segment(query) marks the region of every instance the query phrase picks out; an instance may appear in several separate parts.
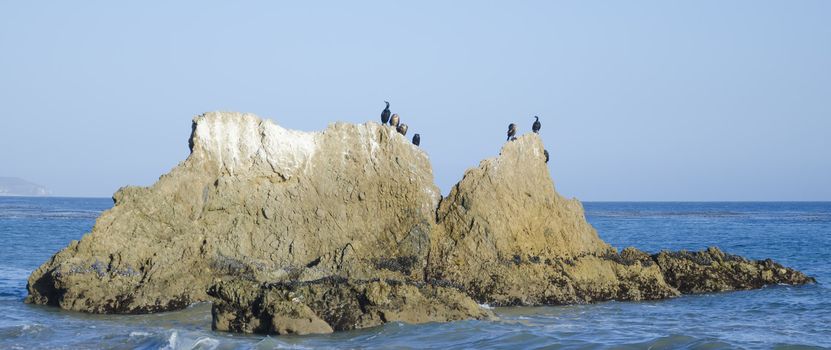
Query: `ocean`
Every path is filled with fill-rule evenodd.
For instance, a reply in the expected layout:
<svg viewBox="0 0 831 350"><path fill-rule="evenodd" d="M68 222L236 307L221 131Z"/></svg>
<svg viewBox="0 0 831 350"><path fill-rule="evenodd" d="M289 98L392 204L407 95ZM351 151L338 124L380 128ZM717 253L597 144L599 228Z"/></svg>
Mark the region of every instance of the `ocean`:
<svg viewBox="0 0 831 350"><path fill-rule="evenodd" d="M595 349L706 349L831 348L831 229L831 202L734 202L630 202L585 202L587 217L603 239L620 249L631 245L652 253L664 249L700 250L714 244L728 252L755 259L770 258L815 277L819 284L799 287L771 286L761 290L684 296L668 300L644 302L607 302L588 305L497 308L498 321L466 321L441 324L410 325L395 323L376 328L317 336L272 336L228 334L211 331L210 304L198 304L181 311L147 315L90 315L23 303L27 275L57 251L90 230L100 212L112 206L112 199L0 197L0 349L219 349L416 348Z"/></svg>

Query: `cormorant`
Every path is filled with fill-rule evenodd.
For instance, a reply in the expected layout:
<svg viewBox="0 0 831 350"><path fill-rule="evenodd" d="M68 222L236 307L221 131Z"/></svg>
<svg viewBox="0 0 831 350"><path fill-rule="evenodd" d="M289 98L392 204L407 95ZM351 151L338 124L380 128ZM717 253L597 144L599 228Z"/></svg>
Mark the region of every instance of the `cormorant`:
<svg viewBox="0 0 831 350"><path fill-rule="evenodd" d="M413 135L412 141L414 145L419 146L420 144L420 134L417 133Z"/></svg>
<svg viewBox="0 0 831 350"><path fill-rule="evenodd" d="M539 117L537 116L535 116L535 122L533 123L532 130L535 133L539 133L540 127L541 129L541 124L539 121Z"/></svg>
<svg viewBox="0 0 831 350"><path fill-rule="evenodd" d="M386 108L382 111L381 116L381 118L382 124L386 124L389 120L390 119L390 115L389 102L385 101L384 101L386 104Z"/></svg>
<svg viewBox="0 0 831 350"><path fill-rule="evenodd" d="M397 127L397 131L403 135L406 136L406 134L408 127L406 124L402 123Z"/></svg>
<svg viewBox="0 0 831 350"><path fill-rule="evenodd" d="M512 123L510 123L508 128L507 135L507 140L511 140L511 139L516 133L517 129L516 124Z"/></svg>
<svg viewBox="0 0 831 350"><path fill-rule="evenodd" d="M398 127L399 125L400 119L398 115L399 114L393 114L389 122L391 126Z"/></svg>
<svg viewBox="0 0 831 350"><path fill-rule="evenodd" d="M544 150L545 162L546 163L548 163L549 159L549 154L547 150Z"/></svg>

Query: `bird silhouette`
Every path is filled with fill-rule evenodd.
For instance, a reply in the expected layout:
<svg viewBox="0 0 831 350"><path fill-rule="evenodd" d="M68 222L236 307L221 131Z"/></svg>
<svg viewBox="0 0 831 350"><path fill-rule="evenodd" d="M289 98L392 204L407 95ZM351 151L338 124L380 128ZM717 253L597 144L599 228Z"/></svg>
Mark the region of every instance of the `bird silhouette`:
<svg viewBox="0 0 831 350"><path fill-rule="evenodd" d="M406 135L408 128L407 124L402 123L397 127L397 131L403 135L406 136Z"/></svg>
<svg viewBox="0 0 831 350"><path fill-rule="evenodd" d="M510 123L508 127L507 136L507 140L511 140L511 139L516 133L517 129L516 124L512 123Z"/></svg>
<svg viewBox="0 0 831 350"><path fill-rule="evenodd" d="M381 114L381 118L382 124L386 124L389 121L390 117L390 112L391 114L389 107L390 106L389 102L385 101L384 102L386 103L386 107L385 108L382 112Z"/></svg>

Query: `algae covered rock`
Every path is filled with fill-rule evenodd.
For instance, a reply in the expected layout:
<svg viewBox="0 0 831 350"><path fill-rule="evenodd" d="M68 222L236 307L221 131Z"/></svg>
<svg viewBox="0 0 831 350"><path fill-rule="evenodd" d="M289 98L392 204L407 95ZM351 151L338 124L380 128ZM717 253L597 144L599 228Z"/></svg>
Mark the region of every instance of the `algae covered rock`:
<svg viewBox="0 0 831 350"><path fill-rule="evenodd" d="M697 252L680 251L676 252L661 252L651 257L660 267L667 282L685 294L754 289L770 285L780 284L799 285L811 283L816 283L815 279L793 269L785 267L769 259L753 261L742 257L725 253L715 247L711 247L703 251Z"/></svg>
<svg viewBox="0 0 831 350"><path fill-rule="evenodd" d="M360 280L340 278L326 278L314 281L255 285L250 282L230 281L220 282L211 287L210 294L217 298L212 310L214 330L255 333L290 334L328 333L334 330L349 330L376 326L389 322L421 323L430 322L443 322L468 319L493 319L493 313L475 303L463 293L451 287L394 280Z"/></svg>

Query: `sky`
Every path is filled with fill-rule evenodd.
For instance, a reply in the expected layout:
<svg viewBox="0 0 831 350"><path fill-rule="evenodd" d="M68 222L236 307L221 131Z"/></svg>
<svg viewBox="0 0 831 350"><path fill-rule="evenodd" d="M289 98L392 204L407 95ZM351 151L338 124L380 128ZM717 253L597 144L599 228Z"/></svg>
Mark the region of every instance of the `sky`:
<svg viewBox="0 0 831 350"><path fill-rule="evenodd" d="M47 186L55 195L108 197L122 185L150 185L187 157L192 117L212 110L250 112L292 129L319 131L332 121L379 121L384 99L422 139L421 147L430 155L437 183L445 195L467 169L499 152L509 122L518 123L520 133L529 132L535 114L541 117L543 141L551 154L550 169L557 189L563 195L590 201L698 201L831 200L831 1L563 1L273 2L233 1L122 2L100 1L66 2L0 1L0 176L16 176Z"/></svg>

